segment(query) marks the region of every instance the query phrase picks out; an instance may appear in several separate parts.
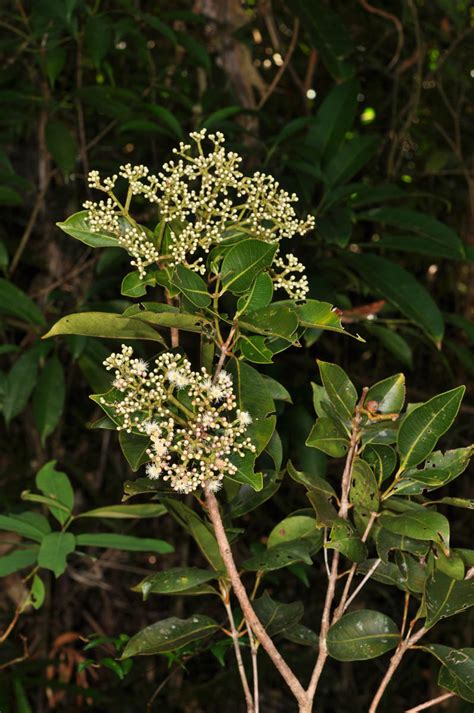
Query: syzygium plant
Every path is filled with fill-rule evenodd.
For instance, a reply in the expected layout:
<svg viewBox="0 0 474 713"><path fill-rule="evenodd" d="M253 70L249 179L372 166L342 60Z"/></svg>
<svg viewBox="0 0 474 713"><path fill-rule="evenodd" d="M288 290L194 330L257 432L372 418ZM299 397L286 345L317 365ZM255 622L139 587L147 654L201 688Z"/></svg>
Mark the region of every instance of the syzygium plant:
<svg viewBox="0 0 474 713"><path fill-rule="evenodd" d="M220 598L229 621L225 626L204 614L161 620L130 638L121 657L160 654L184 660L209 648L220 658L233 645L248 712L259 712L258 652L263 647L293 694L302 713L311 711L327 657L343 661L367 660L393 650L392 660L368 710L373 713L404 654L416 645L441 660L439 685L467 700L474 701L473 650L457 650L433 641L431 631L438 621L474 605L474 552L451 546L449 519L438 511L439 505L472 508L471 501L431 494L463 473L473 452L471 447L442 452L435 447L456 417L464 391L462 386L405 409L405 380L401 373L358 391L344 371L335 364L319 362L320 383L312 384L317 418L306 444L344 462L338 483L298 469L290 462L282 469L282 448L276 429L275 401L290 398L283 386L259 370L283 350L298 345L306 328L344 332L337 310L329 304L307 298L308 284L302 263L285 249L288 240L313 229L313 219L298 219L293 205L297 198L284 191L273 178L258 172L248 177L240 169L240 157L225 148L223 135L198 132L176 150L176 157L153 176L145 166L121 166L118 176L103 179L93 170L89 184L106 195L59 225L65 232L92 247L119 246L129 253L134 270L123 279L122 296L137 299L121 313L82 312L61 318L46 336L73 334L115 339L125 343L104 361L114 377L110 391L92 396L105 413L96 426L118 430L121 449L134 471L145 465L145 476L125 485L125 498L147 493L162 503L204 554L209 568L163 568L135 586L146 598L151 595L206 595ZM274 495L284 477L307 491L308 509L289 514L269 532L265 549L236 564L230 542L243 535L238 521ZM310 567L317 552L323 551L321 571L327 571L327 589L318 636L310 627L300 602L278 603L264 590L266 574L300 563ZM400 614L397 623L385 613L351 606L371 579L400 590ZM315 665L309 682L289 667L282 655L284 639L316 648ZM144 226L135 219L137 208L147 218ZM249 674L244 644L248 645L252 667ZM426 634L431 643L418 644Z"/></svg>

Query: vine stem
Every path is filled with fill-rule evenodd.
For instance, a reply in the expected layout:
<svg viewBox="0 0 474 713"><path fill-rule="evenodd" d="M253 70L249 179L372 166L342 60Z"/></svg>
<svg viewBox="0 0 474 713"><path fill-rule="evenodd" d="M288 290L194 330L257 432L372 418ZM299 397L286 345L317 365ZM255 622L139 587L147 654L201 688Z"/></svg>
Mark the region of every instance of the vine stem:
<svg viewBox="0 0 474 713"><path fill-rule="evenodd" d="M227 537L220 513L217 499L212 491L206 488L206 500L209 517L213 526L220 553L233 588L247 623L297 700L301 710L308 710L308 698L306 692L291 669L284 660L260 621L253 607L241 580L235 564L230 544Z"/></svg>
<svg viewBox="0 0 474 713"><path fill-rule="evenodd" d="M387 687L400 664L407 650L417 642L429 630L425 627L421 627L416 633L411 636L409 631L407 637L402 641L400 643L391 659L390 664L378 688L369 708L368 713L376 713L379 704Z"/></svg>
<svg viewBox="0 0 474 713"><path fill-rule="evenodd" d="M247 713L257 713L255 709L244 666L240 647L238 631L236 627L230 602L229 592L224 584L221 589L222 599L224 606L226 610L231 629L232 639L240 677L247 707Z"/></svg>

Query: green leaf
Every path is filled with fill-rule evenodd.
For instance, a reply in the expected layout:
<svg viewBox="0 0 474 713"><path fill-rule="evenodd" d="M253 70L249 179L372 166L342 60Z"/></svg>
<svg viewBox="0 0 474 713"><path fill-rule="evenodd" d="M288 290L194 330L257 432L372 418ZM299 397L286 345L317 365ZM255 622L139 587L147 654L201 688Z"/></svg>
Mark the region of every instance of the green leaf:
<svg viewBox="0 0 474 713"><path fill-rule="evenodd" d="M430 651L435 654L438 659L444 664L440 670L438 681L439 686L453 692L458 696L470 702L474 703L474 648L453 649L435 644L429 645L429 644L422 648Z"/></svg>
<svg viewBox="0 0 474 713"><path fill-rule="evenodd" d="M301 624L297 624L292 627L284 631L283 635L285 638L293 643L306 646L317 647L320 639L316 633L307 627Z"/></svg>
<svg viewBox="0 0 474 713"><path fill-rule="evenodd" d="M266 346L266 341L264 337L258 336L247 337L243 334L239 340L239 345L242 355L249 361L256 363L272 363L273 352Z"/></svg>
<svg viewBox="0 0 474 713"><path fill-rule="evenodd" d="M145 436L133 433L128 433L122 429L119 433L119 443L122 451L132 470L136 472L140 467L142 465L150 460L150 458L146 451L150 448L150 439Z"/></svg>
<svg viewBox="0 0 474 713"><path fill-rule="evenodd" d="M143 503L141 504L119 505L105 506L81 513L75 519L82 518L131 519L154 518L159 517L167 512L166 508L163 504L157 503Z"/></svg>
<svg viewBox="0 0 474 713"><path fill-rule="evenodd" d="M142 277L140 276L139 272L135 270L127 274L123 279L121 285L121 294L128 297L137 298L145 295L147 291L147 287L152 287L156 286L156 280L155 271L153 270Z"/></svg>
<svg viewBox="0 0 474 713"><path fill-rule="evenodd" d="M253 602L255 611L263 626L271 637L283 633L289 629L293 628L302 618L304 611L303 605L299 602L294 602L290 604L286 604L273 600L266 591L262 596Z"/></svg>
<svg viewBox="0 0 474 713"><path fill-rule="evenodd" d="M76 536L76 541L78 546L85 546L116 549L125 551L154 552L161 554L166 554L174 552L174 547L168 543L160 539L143 538L112 533L82 533Z"/></svg>
<svg viewBox="0 0 474 713"><path fill-rule="evenodd" d="M65 571L67 564L67 556L75 551L76 543L76 539L73 534L66 532L53 532L44 536L38 554L38 565L52 571L57 579Z"/></svg>
<svg viewBox="0 0 474 713"><path fill-rule="evenodd" d="M45 586L41 578L35 573L33 581L30 592L29 599L33 607L37 610L41 608L44 602L46 593Z"/></svg>
<svg viewBox="0 0 474 713"><path fill-rule="evenodd" d="M384 258L369 254L347 254L343 257L360 275L372 290L387 300L403 314L424 330L427 335L437 343L441 342L444 332L444 323L442 315L437 305L424 287L417 281L413 275L397 264Z"/></svg>
<svg viewBox="0 0 474 713"><path fill-rule="evenodd" d="M195 588L216 578L216 572L192 567L174 567L148 576L131 589L141 592L146 600L150 593L171 595L185 592L188 590Z"/></svg>
<svg viewBox="0 0 474 713"><path fill-rule="evenodd" d="M360 137L356 137L342 145L334 155L330 159L325 168L325 182L328 189L331 189L351 179L355 174L359 172L375 153L379 144L378 138L373 136L364 136Z"/></svg>
<svg viewBox="0 0 474 713"><path fill-rule="evenodd" d="M378 512L380 503L380 494L376 478L369 464L364 459L356 458L353 465L350 492L350 502L354 505L356 509L359 508L367 513Z"/></svg>
<svg viewBox="0 0 474 713"><path fill-rule="evenodd" d="M417 465L427 458L441 436L449 429L457 415L465 390L463 385L434 397L428 401L413 408L402 421L398 432L397 447L400 454L400 471Z"/></svg>
<svg viewBox="0 0 474 713"><path fill-rule="evenodd" d="M263 486L263 476L261 472L257 473L254 472L255 454L248 452L242 457L237 454L231 456L230 459L231 463L236 466L237 470L232 473L226 473L225 477L235 482L250 486L256 491L260 491Z"/></svg>
<svg viewBox="0 0 474 713"><path fill-rule="evenodd" d="M346 433L338 423L329 418L322 417L317 419L306 441L307 446L316 448L333 457L342 457L346 454L349 444L349 440Z"/></svg>
<svg viewBox="0 0 474 713"><path fill-rule="evenodd" d="M370 445L363 450L362 457L372 468L379 484L379 485L385 480L392 475L397 463L397 457L395 451L391 446L382 444L373 444L375 445Z"/></svg>
<svg viewBox="0 0 474 713"><path fill-rule="evenodd" d="M273 281L268 273L259 273L247 293L239 297L237 304L238 312L241 314L254 311L269 305L272 299L273 293Z"/></svg>
<svg viewBox="0 0 474 713"><path fill-rule="evenodd" d="M378 382L369 388L364 403L365 405L372 401L376 401L378 405L377 412L382 414L393 413L399 413L403 407L405 399L405 379L404 374L400 373Z"/></svg>
<svg viewBox="0 0 474 713"><path fill-rule="evenodd" d="M208 320L201 315L196 315L174 311L168 311L158 312L150 310L144 310L136 309L132 311L130 308L125 316L131 316L144 322L162 327L175 327L181 330L193 332L201 332L205 326L210 324Z"/></svg>
<svg viewBox="0 0 474 713"><path fill-rule="evenodd" d="M167 499L165 502L169 512L183 527L187 528L197 543L203 554L210 564L213 569L219 572L225 571L225 567L221 557L218 544L215 536L199 516L188 507L182 503L175 500Z"/></svg>
<svg viewBox="0 0 474 713"><path fill-rule="evenodd" d="M245 314L244 319L239 320L240 327L266 336L278 338L289 341L295 341L294 335L298 326L298 320L296 312L293 305L287 301L281 301Z"/></svg>
<svg viewBox="0 0 474 713"><path fill-rule="evenodd" d="M38 488L44 495L57 501L67 509L66 512L59 508L51 508L51 513L62 525L68 519L74 504L74 492L69 479L66 474L55 469L56 461L54 460L47 463L38 471L35 481Z"/></svg>
<svg viewBox="0 0 474 713"><path fill-rule="evenodd" d="M296 305L297 315L301 326L309 328L332 331L348 335L353 337L359 341L364 341L361 337L352 335L345 330L342 324L339 310L329 303L316 300L308 299L305 303Z"/></svg>
<svg viewBox="0 0 474 713"><path fill-rule="evenodd" d="M36 563L38 555L38 547L29 547L31 548L19 549L4 555L0 556L0 577L4 577L27 567L29 567Z"/></svg>
<svg viewBox="0 0 474 713"><path fill-rule="evenodd" d="M173 283L192 304L199 308L206 308L211 302L211 296L209 295L205 281L195 272L181 265L177 265L173 273L172 279Z"/></svg>
<svg viewBox="0 0 474 713"><path fill-rule="evenodd" d="M151 112L159 119L161 123L169 129L173 135L179 139L183 138L183 131L180 123L174 114L165 107L155 104L151 104L147 106Z"/></svg>
<svg viewBox="0 0 474 713"><path fill-rule="evenodd" d="M413 367L413 355L411 347L403 337L392 329L375 325L371 325L365 324L368 333L378 339L384 348L403 364L412 370Z"/></svg>
<svg viewBox="0 0 474 713"><path fill-rule="evenodd" d="M34 326L44 327L45 323L45 318L36 304L24 292L4 278L0 278L0 314L6 315L12 317L17 318Z"/></svg>
<svg viewBox="0 0 474 713"><path fill-rule="evenodd" d="M46 145L54 161L63 173L67 175L73 171L75 166L78 149L76 140L67 127L62 122L56 121L49 121L46 127L45 132Z"/></svg>
<svg viewBox="0 0 474 713"><path fill-rule="evenodd" d="M328 630L327 643L329 655L339 661L353 661L373 659L396 647L400 641L400 633L396 624L387 616L380 612L369 610L359 610L345 615Z"/></svg>
<svg viewBox="0 0 474 713"><path fill-rule="evenodd" d="M340 552L354 562L363 562L367 557L367 548L360 538L352 525L349 521L338 518L332 524L330 534L330 538L325 546L330 549L334 549Z"/></svg>
<svg viewBox="0 0 474 713"><path fill-rule="evenodd" d="M320 0L297 0L295 8L308 32L312 42L321 55L322 60L328 71L336 81L346 80L354 74L354 67L344 60L352 50L353 46L351 38L347 30L342 24L338 13Z"/></svg>
<svg viewBox="0 0 474 713"><path fill-rule="evenodd" d="M426 585L425 594L425 601L427 613L425 625L430 628L434 626L440 620L457 614L465 610L474 605L474 579L469 579L461 581L451 578L439 570L435 570L428 580Z"/></svg>
<svg viewBox="0 0 474 713"><path fill-rule="evenodd" d="M260 240L252 239L247 239L238 243L234 246L226 253L221 266L221 275L223 291L230 291L235 294L241 294L250 288L258 273L271 265L277 248L277 246Z"/></svg>
<svg viewBox="0 0 474 713"><path fill-rule="evenodd" d="M316 473L310 473L297 470L294 466L291 461L288 461L287 468L288 473L293 480L303 485L309 489L319 491L323 493L328 497L335 497L336 493L330 483Z"/></svg>
<svg viewBox="0 0 474 713"><path fill-rule="evenodd" d="M117 247L118 243L116 238L104 233L97 232L92 232L87 221L88 211L84 210L76 213L70 216L63 222L55 223L63 232L93 248L108 247Z"/></svg>
<svg viewBox="0 0 474 713"><path fill-rule="evenodd" d="M425 588L425 584L427 576L427 567L410 555L404 552L399 551L395 553L395 560L401 575L401 586L407 591L417 593L423 593Z"/></svg>
<svg viewBox="0 0 474 713"><path fill-rule="evenodd" d="M276 480L275 472L264 475L263 489L257 492L252 489L245 486L241 487L237 495L231 501L231 513L232 518L241 517L254 510L266 501L270 499L279 489L281 481Z"/></svg>
<svg viewBox="0 0 474 713"><path fill-rule="evenodd" d="M325 242L331 245L336 245L342 248L346 248L352 235L352 214L348 207L344 206L339 207L320 216L317 223L317 235Z"/></svg>
<svg viewBox="0 0 474 713"><path fill-rule="evenodd" d="M345 372L338 365L318 360L318 365L323 385L326 391L329 400L344 423L350 422L353 416L357 400L357 391Z"/></svg>
<svg viewBox="0 0 474 713"><path fill-rule="evenodd" d="M200 128L205 128L209 130L209 128L213 128L217 126L221 126L225 120L238 114L243 112L243 108L242 107L235 105L222 108L212 113L200 124Z"/></svg>
<svg viewBox="0 0 474 713"><path fill-rule="evenodd" d="M34 349L30 349L18 358L6 378L5 390L5 394L3 402L3 412L7 426L13 418L23 411L28 401L36 383L39 357L38 351Z"/></svg>
<svg viewBox="0 0 474 713"><path fill-rule="evenodd" d="M314 510L316 518L316 524L318 528L328 527L332 527L338 518L337 511L329 500L328 496L319 490L311 490L307 492L307 496Z"/></svg>
<svg viewBox="0 0 474 713"><path fill-rule="evenodd" d="M324 98L312 123L306 139L307 143L316 149L317 155L322 159L332 156L344 140L347 133L351 128L355 116L357 105L357 95L359 91L359 84L355 79L340 84L336 84Z"/></svg>
<svg viewBox="0 0 474 713"><path fill-rule="evenodd" d="M417 509L394 515L386 511L382 513L378 520L379 524L390 532L421 540L426 540L440 543L445 550L449 550L450 529L449 522L446 517L437 512L419 507Z"/></svg>
<svg viewBox="0 0 474 713"><path fill-rule="evenodd" d="M288 543L277 545L244 561L242 566L244 570L265 572L272 571L287 567L297 562L303 562L308 565L312 565L312 561L309 555L309 547L307 543L294 541Z"/></svg>
<svg viewBox="0 0 474 713"><path fill-rule="evenodd" d="M54 432L62 416L64 407L65 395L65 379L63 367L56 355L53 355L45 364L41 372L33 394L33 413L40 436L41 442L44 445L46 438Z"/></svg>
<svg viewBox="0 0 474 713"><path fill-rule="evenodd" d="M311 554L315 554L322 546L323 536L322 531L317 529L315 518L304 515L294 515L284 519L273 528L268 538L267 545L268 549L297 541L308 546L310 549Z"/></svg>
<svg viewBox="0 0 474 713"><path fill-rule="evenodd" d="M256 369L240 360L232 360L228 367L228 371L233 376L234 384L234 391L237 401L237 405L240 410L248 411L254 420L259 418L263 418L275 411L275 406L271 395L271 391L268 380L263 377Z"/></svg>
<svg viewBox="0 0 474 713"><path fill-rule="evenodd" d="M393 533L382 527L377 527L375 538L378 557L386 564L389 560L389 553L393 550L399 550L409 552L419 557L425 557L429 548L429 544L424 540L414 539L406 536Z"/></svg>
<svg viewBox="0 0 474 713"><path fill-rule="evenodd" d="M84 46L87 53L97 67L99 66L104 59L111 48L113 39L112 26L109 17L101 15L93 15L87 20L84 31Z"/></svg>
<svg viewBox="0 0 474 713"><path fill-rule="evenodd" d="M200 615L195 615L188 619L181 619L174 617L168 618L147 627L132 637L128 642L121 656L121 660L140 655L166 654L196 641L209 637L219 629L218 624L208 616Z"/></svg>
<svg viewBox="0 0 474 713"><path fill-rule="evenodd" d="M395 236L383 235L377 245L419 253L437 257L452 259L465 259L465 253L462 241L455 231L431 216L423 213L402 208L401 207L378 207L358 215L358 220L368 220L392 226L415 233Z"/></svg>
<svg viewBox="0 0 474 713"><path fill-rule="evenodd" d="M110 338L127 340L140 339L156 341L166 346L165 342L159 333L151 327L138 319L125 317L114 313L102 312L85 312L68 315L62 318L42 337L44 339L59 335L72 334L96 337Z"/></svg>
<svg viewBox="0 0 474 713"><path fill-rule="evenodd" d="M27 511L19 514L4 515L0 515L0 531L14 532L34 541L41 542L45 535L52 532L47 519L42 514Z"/></svg>

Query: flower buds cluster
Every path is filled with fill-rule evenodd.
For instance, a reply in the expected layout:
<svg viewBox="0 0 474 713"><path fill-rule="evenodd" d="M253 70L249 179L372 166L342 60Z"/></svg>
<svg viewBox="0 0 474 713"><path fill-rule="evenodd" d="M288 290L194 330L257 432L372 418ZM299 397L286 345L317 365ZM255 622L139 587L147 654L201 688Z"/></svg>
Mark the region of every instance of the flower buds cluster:
<svg viewBox="0 0 474 713"><path fill-rule="evenodd" d="M252 420L248 412L237 410L231 375L222 370L214 380L204 368L198 372L193 371L188 360L177 354L165 353L156 358L153 370L141 359L133 358L132 347L122 346L121 352L112 354L103 362L108 370L114 370L113 385L118 394L112 402L103 400L113 412L120 430L145 434L149 437L147 476L154 479L160 478L180 493L189 493L205 485L215 490L219 488L225 475L231 476L236 473L235 457L243 458L246 451L255 452L255 447L245 433Z"/></svg>
<svg viewBox="0 0 474 713"><path fill-rule="evenodd" d="M120 166L119 175L128 182L128 192L124 208L113 192L118 175L101 180L99 173L93 170L89 175L89 185L108 194L108 200L97 203L87 202L89 224L93 232L105 231L115 236L119 242L132 256L142 277L147 265L160 259L158 251L128 213L131 197L139 195L156 206L161 220L170 227L166 247L166 261L171 266L183 264L198 272L204 273L202 254L208 253L212 247L236 233L273 243L305 233L315 226L312 215L301 221L297 217L293 206L298 197L284 190L272 176L257 172L247 177L240 171L241 157L224 146L225 140L222 133L208 134L203 130L189 134L193 143L181 143L174 151L176 158L165 164L157 175L151 174L146 166ZM294 294L301 296L303 291L286 279L282 279L278 287L292 287ZM205 151L204 140L211 144L211 151Z"/></svg>

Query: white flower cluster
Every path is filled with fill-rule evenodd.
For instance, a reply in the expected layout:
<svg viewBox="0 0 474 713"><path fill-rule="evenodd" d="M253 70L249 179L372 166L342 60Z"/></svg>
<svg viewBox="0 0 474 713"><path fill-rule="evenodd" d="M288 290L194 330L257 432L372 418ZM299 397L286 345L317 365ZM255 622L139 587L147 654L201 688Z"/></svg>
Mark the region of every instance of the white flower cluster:
<svg viewBox="0 0 474 713"><path fill-rule="evenodd" d="M225 475L233 475L238 468L230 461L233 455L244 456L246 451L255 452L255 446L244 435L252 420L248 413L237 409L230 375L222 370L214 381L204 368L199 372L193 371L188 360L179 355L165 352L155 360L155 368L151 369L144 360L133 358L133 348L122 345L121 352L112 354L103 362L107 369L115 371L113 385L122 395L111 405L121 425L117 430L133 431L146 434L150 439L150 447L147 451L150 461L147 467L147 476L154 479L160 478L169 483L173 489L181 493L189 493L205 485L215 490L219 488Z"/></svg>
<svg viewBox="0 0 474 713"><path fill-rule="evenodd" d="M276 257L273 262L272 268L281 268L281 272L274 274L274 285L276 289L280 288L284 289L291 298L296 299L305 299L309 289L308 279L305 274L305 268L303 264L299 262L295 255L289 253L282 257Z"/></svg>
<svg viewBox="0 0 474 713"><path fill-rule="evenodd" d="M123 235L123 221L118 221L121 214L126 220L132 195L140 195L157 206L160 217L171 227L168 248L169 265L185 264L201 274L205 271L202 257L194 257L198 251L206 253L231 234L239 233L268 242L276 243L285 238L291 238L298 234L302 235L314 227L314 218L310 215L304 221L297 218L293 205L298 200L296 195L287 193L272 176L258 172L246 177L239 169L242 158L234 152L225 149L223 133L208 134L203 130L189 134L194 145L181 142L174 152L177 158L166 163L157 175L151 174L146 166L120 166L119 175L128 180L129 190L124 209L113 193L117 175L101 180L99 173L93 170L89 175L89 185L109 194L109 201L96 203L87 202L85 206L89 212L89 223L93 231L105 230L116 236L120 244L130 252L141 275L145 266L157 260L157 250L136 227L132 218L129 223L138 234ZM213 149L206 153L202 144L207 138ZM176 224L182 225L178 232Z"/></svg>

